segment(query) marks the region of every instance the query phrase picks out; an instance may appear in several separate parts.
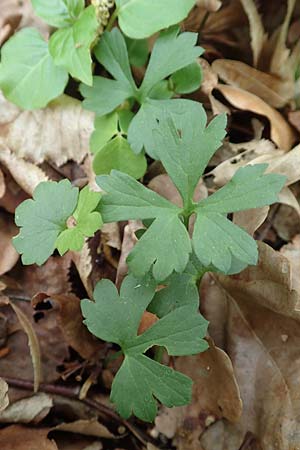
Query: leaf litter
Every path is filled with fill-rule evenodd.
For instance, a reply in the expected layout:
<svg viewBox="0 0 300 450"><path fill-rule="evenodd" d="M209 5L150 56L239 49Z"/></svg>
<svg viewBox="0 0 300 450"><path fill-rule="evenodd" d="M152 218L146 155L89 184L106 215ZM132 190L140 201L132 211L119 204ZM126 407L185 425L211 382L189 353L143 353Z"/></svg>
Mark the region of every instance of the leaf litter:
<svg viewBox="0 0 300 450"><path fill-rule="evenodd" d="M4 450L76 450L173 448L180 450L297 450L300 446L299 346L300 342L299 227L300 146L299 83L295 76L300 57L299 37L292 39L300 19L300 10L295 0L264 2L237 0L221 1L199 0L183 25L185 31L200 31L199 43L206 51L199 59L204 77L201 87L188 97L202 102L209 117L225 110L229 116L228 135L223 145L210 162L208 171L199 182L196 201L203 199L227 183L240 167L262 162L269 164L268 171L285 175L288 180L277 205L233 214L233 221L263 242L259 244L259 264L233 276L206 275L200 287L202 313L210 323L207 338L209 350L197 356L163 356L171 367L191 377L195 383L191 405L172 408L160 407L154 424L144 425L137 421L124 422L115 412L106 395L123 360L114 358L117 349L93 337L82 323L79 300L91 295L98 279L109 278L120 287L128 271L126 257L137 242L136 233L144 224L131 220L109 226L87 241L81 253L71 252L61 258L54 254L43 266L22 267L10 240L17 232L13 220L15 209L21 201L31 197L36 186L46 180L60 181L66 172L74 186L95 188L89 142L93 130L94 114L82 109L78 100L64 95L42 110L23 111L0 96L0 284L1 290L0 333L0 447ZM18 29L28 25L37 26L44 36L49 35L49 29L33 15L29 1L3 1L0 23L0 41L1 45ZM176 205L180 202L178 191L161 167L157 166L153 176L150 169L143 183ZM160 323L156 315L149 313L142 316L139 335Z"/></svg>

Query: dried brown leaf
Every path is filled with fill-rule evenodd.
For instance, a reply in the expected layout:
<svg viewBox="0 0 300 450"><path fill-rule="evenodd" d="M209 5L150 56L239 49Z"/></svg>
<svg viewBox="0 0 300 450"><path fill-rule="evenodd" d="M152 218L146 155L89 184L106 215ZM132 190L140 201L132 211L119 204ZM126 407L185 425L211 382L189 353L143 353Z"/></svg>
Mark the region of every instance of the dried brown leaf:
<svg viewBox="0 0 300 450"><path fill-rule="evenodd" d="M0 446L1 450L58 450L57 446L53 440L49 440L47 436L50 429L43 429L29 428L22 426L17 425L13 425L0 430Z"/></svg>
<svg viewBox="0 0 300 450"><path fill-rule="evenodd" d="M34 391L37 392L42 378L41 356L41 352L38 338L34 329L30 321L24 312L11 301L10 304L16 315L22 327L28 338L28 342L31 356L32 360L34 376Z"/></svg>
<svg viewBox="0 0 300 450"><path fill-rule="evenodd" d="M47 181L48 178L44 171L34 164L23 159L19 158L6 147L3 147L2 143L0 138L0 161L7 169L11 174L14 179L17 183L27 194L32 195L34 190L40 182Z"/></svg>
<svg viewBox="0 0 300 450"><path fill-rule="evenodd" d="M67 423L63 423L55 427L54 430L64 431L72 433L96 437L109 439L114 438L114 435L102 424L95 418L88 420L77 420L73 422Z"/></svg>
<svg viewBox="0 0 300 450"><path fill-rule="evenodd" d="M4 411L8 406L9 405L8 390L8 386L6 382L1 377L0 380L0 413Z"/></svg>
<svg viewBox="0 0 300 450"><path fill-rule="evenodd" d="M275 75L263 72L250 66L243 62L239 61L224 59L218 59L213 62L212 68L218 75L221 79L230 85L255 94L271 106L275 108L281 108L294 97L294 83L292 79L282 79Z"/></svg>
<svg viewBox="0 0 300 450"><path fill-rule="evenodd" d="M196 5L200 8L202 8L211 13L214 12L218 11L221 7L222 5L222 1L220 0L197 0L196 3Z"/></svg>
<svg viewBox="0 0 300 450"><path fill-rule="evenodd" d="M162 415L158 416L155 421L157 430L165 435L169 438L174 438L174 442L179 450L194 450L199 449L199 436L208 425L223 417L230 421L235 422L239 419L242 411L242 405L238 388L229 357L209 339L210 349L204 353L194 356L180 357L176 359L176 369L191 377L194 381L192 403L186 407L174 408L171 410L164 409Z"/></svg>
<svg viewBox="0 0 300 450"><path fill-rule="evenodd" d="M2 144L12 152L15 156L37 164L47 161L60 166L70 160L80 163L89 151L89 140L93 127L94 114L83 109L80 101L65 95L64 95L53 101L47 108L34 111L23 111L12 105L3 98L0 98L0 121L1 131L0 135Z"/></svg>
<svg viewBox="0 0 300 450"><path fill-rule="evenodd" d="M287 244L280 249L280 253L282 254L289 260L291 268L291 279L292 287L300 293L300 235L296 235L292 241L292 242Z"/></svg>
<svg viewBox="0 0 300 450"><path fill-rule="evenodd" d="M51 397L47 394L43 393L39 393L32 396L23 398L12 403L3 411L0 414L0 423L21 423L25 424L34 423L36 424L40 422L46 417L53 406L53 401Z"/></svg>
<svg viewBox="0 0 300 450"><path fill-rule="evenodd" d="M58 325L62 334L62 339L71 347L75 350L85 359L91 359L99 356L99 352L103 345L91 334L89 332L84 324L80 306L80 299L73 294L57 294L53 295L39 294L32 299L33 306L38 310L42 308L44 302L50 303L52 308L44 311L44 320L55 321ZM54 315L54 317L48 317Z"/></svg>
<svg viewBox="0 0 300 450"><path fill-rule="evenodd" d="M253 60L254 66L257 66L258 60L262 49L267 37L264 28L261 18L257 10L254 0L240 0L247 15L249 21L251 41L251 45L253 56Z"/></svg>
<svg viewBox="0 0 300 450"><path fill-rule="evenodd" d="M19 259L19 255L12 244L12 238L19 232L13 221L12 216L4 213L0 213L0 272L0 276L11 270Z"/></svg>
<svg viewBox="0 0 300 450"><path fill-rule="evenodd" d="M286 151L291 150L296 138L295 132L279 112L270 106L259 97L249 92L232 86L223 85L219 84L215 89L221 93L225 98L229 102L236 108L248 111L265 116L269 120L271 128L271 138L278 147Z"/></svg>

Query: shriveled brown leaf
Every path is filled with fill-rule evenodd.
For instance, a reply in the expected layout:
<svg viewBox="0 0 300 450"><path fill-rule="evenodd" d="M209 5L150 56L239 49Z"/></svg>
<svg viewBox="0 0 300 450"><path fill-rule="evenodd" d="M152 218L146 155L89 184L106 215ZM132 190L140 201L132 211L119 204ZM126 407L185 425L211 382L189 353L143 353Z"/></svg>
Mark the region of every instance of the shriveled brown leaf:
<svg viewBox="0 0 300 450"><path fill-rule="evenodd" d="M19 259L19 255L12 244L12 239L18 232L18 230L14 223L12 216L4 213L0 213L0 276L11 270Z"/></svg>
<svg viewBox="0 0 300 450"><path fill-rule="evenodd" d="M249 268L240 274L230 277L217 277L222 286L214 284L206 286L202 296L202 304L206 317L211 321L210 332L222 345L231 358L244 405L242 417L238 424L230 425L224 422L219 434L219 439L225 449L234 450L241 447L251 432L263 450L279 448L287 450L296 449L299 442L299 418L298 414L300 398L297 387L297 381L300 371L299 346L300 334L298 302L299 294L291 290L290 271L287 259L267 246L260 244L260 261L258 266ZM204 442L200 440L206 450L215 450L214 441L209 439Z"/></svg>
<svg viewBox="0 0 300 450"><path fill-rule="evenodd" d="M34 190L40 182L48 181L48 177L43 170L34 164L16 156L16 155L5 146L3 146L0 138L0 162L5 166L19 186L24 190L27 194L32 195Z"/></svg>
<svg viewBox="0 0 300 450"><path fill-rule="evenodd" d="M63 293L65 294L71 291L70 272L72 260L71 255L68 253L63 256L55 257L51 257L41 266L34 265L28 266L24 266L20 269L16 270L12 273L19 285L19 290L12 291L10 292L14 295L22 296L22 294L30 299L35 295L41 292L47 292L48 295L59 294Z"/></svg>
<svg viewBox="0 0 300 450"><path fill-rule="evenodd" d="M199 8L203 8L210 13L218 11L221 7L222 5L222 1L220 0L197 0L196 3L196 4Z"/></svg>
<svg viewBox="0 0 300 450"><path fill-rule="evenodd" d="M0 312L5 319L5 329L3 330L2 341L8 350L8 353L0 359L0 376L19 379L21 376L23 380L33 381L33 372L32 361L28 347L28 339L21 327L15 314L10 306L5 305L0 307ZM41 357L43 378L43 382L48 383L55 381L59 378L58 368L69 356L68 344L63 340L54 316L52 321L45 322L38 320L34 321L33 316L33 309L29 302L19 301L18 306L29 319L37 335L41 351Z"/></svg>
<svg viewBox="0 0 300 450"><path fill-rule="evenodd" d="M281 205L274 218L272 222L273 227L280 238L286 241L293 240L294 236L300 233L300 226L299 215L294 209L289 206L285 205Z"/></svg>
<svg viewBox="0 0 300 450"><path fill-rule="evenodd" d="M8 407L9 403L8 390L8 386L6 382L1 377L0 380L0 413L2 412Z"/></svg>
<svg viewBox="0 0 300 450"><path fill-rule="evenodd" d="M102 347L101 343L91 334L89 332L84 324L80 306L80 299L73 294L59 294L49 295L41 293L34 297L32 303L37 310L43 310L43 303L45 302L53 308L44 311L44 319L50 321L55 320L59 327L62 334L62 338L66 343L80 354L84 359L89 359L97 357ZM50 319L50 315L55 317L51 318Z"/></svg>
<svg viewBox="0 0 300 450"><path fill-rule="evenodd" d="M26 315L17 305L10 301L10 304L16 315L22 327L28 338L28 343L32 360L34 379L34 391L37 392L42 378L41 356L41 352L38 338L32 324L29 319Z"/></svg>
<svg viewBox="0 0 300 450"><path fill-rule="evenodd" d="M38 164L44 161L48 161L60 166L70 160L80 163L89 151L89 140L93 127L94 114L83 109L79 100L64 95L53 101L47 108L34 111L22 111L5 100L0 98L0 124L1 128L0 141L7 148L17 157Z"/></svg>
<svg viewBox="0 0 300 450"><path fill-rule="evenodd" d="M240 211L233 214L233 222L240 227L244 229L252 236L256 230L262 225L267 217L270 208L267 205L266 207L251 209L244 211Z"/></svg>
<svg viewBox="0 0 300 450"><path fill-rule="evenodd" d="M261 18L257 10L254 0L240 0L247 15L249 22L251 41L251 45L253 56L253 60L254 66L256 66L262 49L267 37L264 28Z"/></svg>
<svg viewBox="0 0 300 450"><path fill-rule="evenodd" d="M300 320L300 298L298 293L292 289L291 278L291 270L289 262L287 258L264 243L259 243L259 261L257 266L250 266L239 274L232 276L227 276L219 275L218 279L229 294L234 296L237 301L242 302L244 298L252 298L254 302L283 316L291 317Z"/></svg>
<svg viewBox="0 0 300 450"><path fill-rule="evenodd" d="M293 79L282 79L275 75L258 70L241 61L222 59L213 61L212 68L218 75L221 79L230 85L255 94L271 106L275 108L281 108L294 97L294 84Z"/></svg>
<svg viewBox="0 0 300 450"><path fill-rule="evenodd" d="M282 77L282 78L286 77L290 70L292 69L289 58L291 51L287 48L286 43L288 32L289 25L291 18L296 2L296 0L287 0L287 10L285 18L283 23L280 28L273 53L270 66L270 70L272 73Z"/></svg>
<svg viewBox="0 0 300 450"><path fill-rule="evenodd" d="M63 423L59 425L54 428L56 430L64 431L72 433L79 434L96 437L109 439L114 438L114 435L102 424L95 418L88 420L77 420L73 422Z"/></svg>
<svg viewBox="0 0 300 450"><path fill-rule="evenodd" d="M176 359L176 369L191 377L194 382L192 403L188 406L177 408L170 410L164 409L162 415L158 416L155 422L157 430L166 435L169 439L173 438L177 448L180 450L199 450L199 437L205 428L217 420L223 417L234 422L238 420L241 414L242 406L238 388L233 371L231 362L225 352L215 346L210 339L210 348L205 353L194 356L180 357Z"/></svg>
<svg viewBox="0 0 300 450"><path fill-rule="evenodd" d="M10 404L5 410L0 413L0 423L20 423L27 424L32 423L36 424L42 421L46 417L53 406L53 401L51 397L47 394L43 393L38 393L33 396L28 396L30 397L20 399L15 402Z"/></svg>
<svg viewBox="0 0 300 450"><path fill-rule="evenodd" d="M151 313L147 311L146 310L143 314L138 330L138 332L137 334L139 335L143 333L158 321L158 317L154 314Z"/></svg>
<svg viewBox="0 0 300 450"><path fill-rule="evenodd" d="M43 35L46 39L49 35L50 27L41 19L35 14L30 0L1 0L0 32L0 45L9 37L13 34L15 30L25 27L34 27L38 29Z"/></svg>
<svg viewBox="0 0 300 450"><path fill-rule="evenodd" d="M136 237L135 232L143 227L142 221L128 221L128 225L125 226L123 234L123 238L120 257L117 272L116 280L116 284L118 288L120 287L124 278L128 272L128 267L126 261L129 254L133 248L137 241Z"/></svg>
<svg viewBox="0 0 300 450"><path fill-rule="evenodd" d="M4 196L6 189L5 180L4 175L2 170L0 168L0 199Z"/></svg>
<svg viewBox="0 0 300 450"><path fill-rule="evenodd" d="M48 439L48 435L49 429L44 429L28 428L23 426L17 425L13 425L0 430L0 446L1 450L58 450L57 446L53 440Z"/></svg>
<svg viewBox="0 0 300 450"><path fill-rule="evenodd" d="M288 116L290 124L291 123L300 133L300 110L296 110L298 111L293 111L289 112Z"/></svg>
<svg viewBox="0 0 300 450"><path fill-rule="evenodd" d="M290 261L291 271L291 279L292 287L300 293L300 236L298 233L291 242L287 244L280 249L280 253L284 255Z"/></svg>
<svg viewBox="0 0 300 450"><path fill-rule="evenodd" d="M290 150L295 142L296 136L294 131L288 123L279 112L270 106L259 97L249 92L232 86L222 85L220 84L214 89L220 92L230 104L239 109L248 111L265 116L269 120L271 128L271 137L278 147L286 151Z"/></svg>

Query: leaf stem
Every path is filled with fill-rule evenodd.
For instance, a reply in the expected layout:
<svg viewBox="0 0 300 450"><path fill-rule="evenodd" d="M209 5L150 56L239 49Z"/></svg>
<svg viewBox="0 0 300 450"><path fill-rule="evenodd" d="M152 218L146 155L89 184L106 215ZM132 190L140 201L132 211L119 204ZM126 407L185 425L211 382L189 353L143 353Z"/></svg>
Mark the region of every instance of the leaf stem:
<svg viewBox="0 0 300 450"><path fill-rule="evenodd" d="M118 14L118 9L116 8L111 16L107 25L106 28L107 31L111 31L111 30L113 27L115 21L116 21Z"/></svg>

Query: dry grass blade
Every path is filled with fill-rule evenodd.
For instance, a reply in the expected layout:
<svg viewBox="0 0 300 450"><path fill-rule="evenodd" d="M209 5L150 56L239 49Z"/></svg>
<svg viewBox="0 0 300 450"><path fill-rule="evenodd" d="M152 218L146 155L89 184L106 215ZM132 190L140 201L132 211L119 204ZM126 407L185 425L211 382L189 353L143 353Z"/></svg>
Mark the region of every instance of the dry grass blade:
<svg viewBox="0 0 300 450"><path fill-rule="evenodd" d="M21 325L28 338L28 340L32 361L34 372L34 391L37 392L42 378L41 361L41 353L38 339L36 334L29 320L22 310L18 307L12 302L9 303L16 314Z"/></svg>
<svg viewBox="0 0 300 450"><path fill-rule="evenodd" d="M248 17L250 29L251 42L251 46L253 54L253 60L254 66L257 66L258 60L262 49L267 37L262 22L261 18L257 10L254 0L240 0L246 13Z"/></svg>

